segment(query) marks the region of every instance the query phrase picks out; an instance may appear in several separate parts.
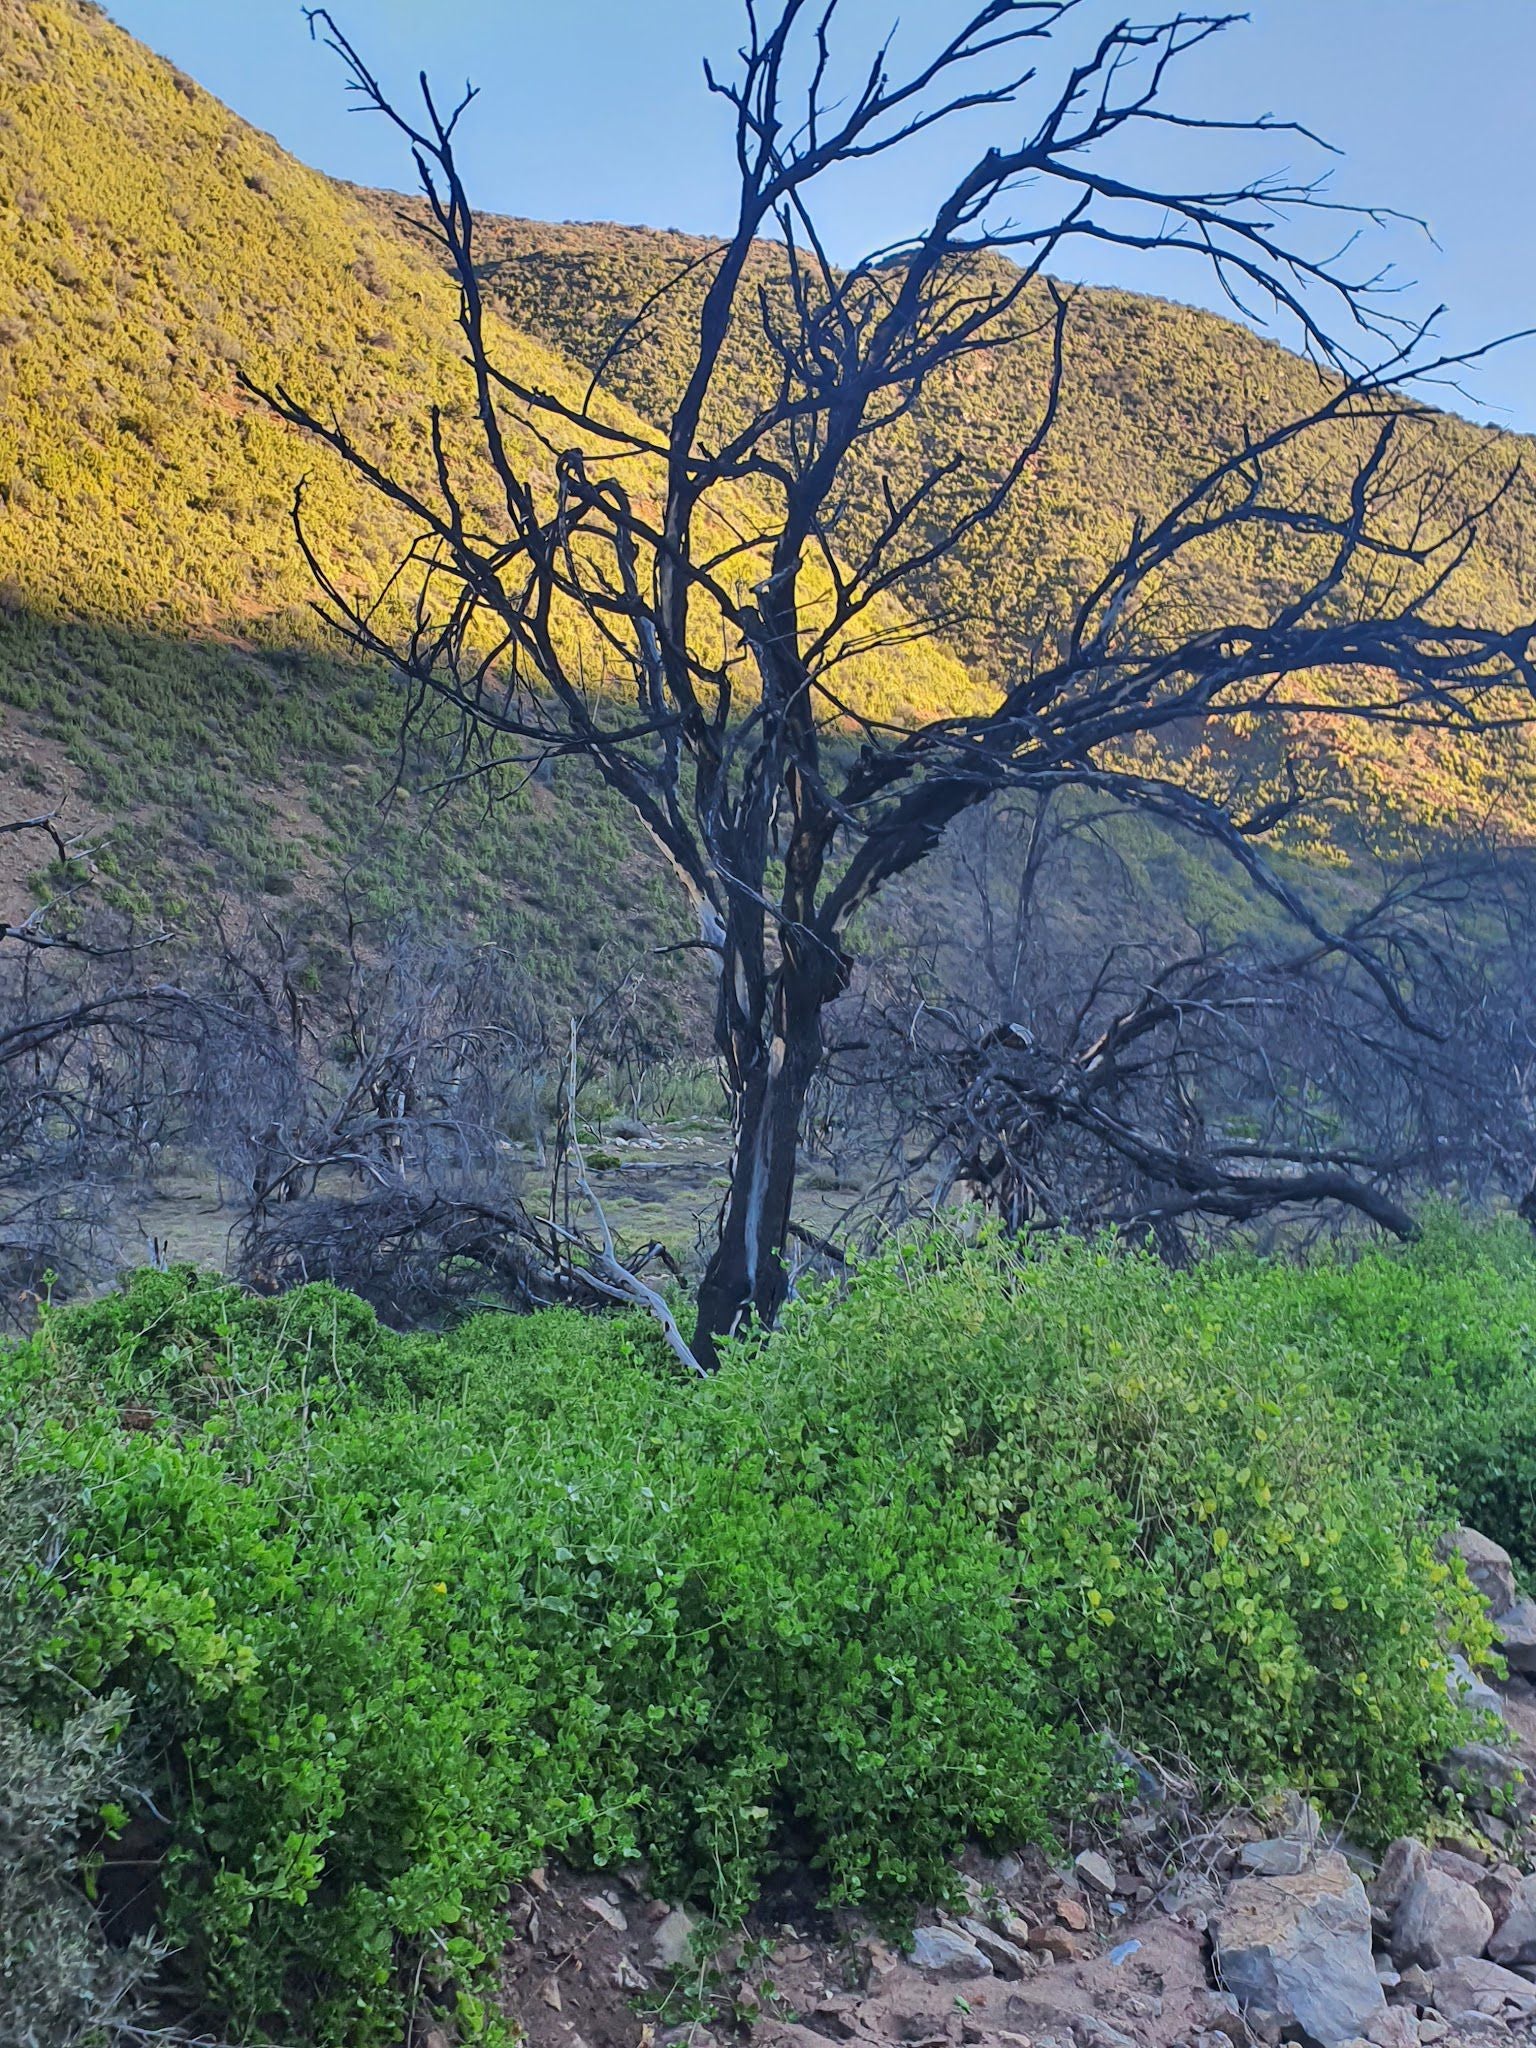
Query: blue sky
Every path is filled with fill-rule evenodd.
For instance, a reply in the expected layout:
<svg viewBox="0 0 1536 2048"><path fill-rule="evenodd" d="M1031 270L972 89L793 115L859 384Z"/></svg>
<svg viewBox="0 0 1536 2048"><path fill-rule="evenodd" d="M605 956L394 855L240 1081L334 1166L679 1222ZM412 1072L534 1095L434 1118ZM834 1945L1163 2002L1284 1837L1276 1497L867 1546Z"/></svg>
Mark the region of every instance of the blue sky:
<svg viewBox="0 0 1536 2048"><path fill-rule="evenodd" d="M1344 150L1332 173L1334 197L1398 208L1427 220L1436 240L1405 230L1375 237L1373 259L1395 262L1406 309L1450 308L1438 331L1447 347L1464 348L1536 322L1536 0L1250 0L1252 18L1187 64L1177 102L1203 114L1273 114L1301 120ZM712 233L729 219L732 195L728 125L701 82L701 52L729 61L741 14L731 0L342 0L333 11L394 87L405 89L421 64L448 87L472 77L483 90L463 147L473 200L487 210L555 219L606 219ZM111 15L308 163L364 183L408 185L411 168L383 123L346 112L336 64L312 43L293 0L107 0ZM833 190L825 224L835 254L844 259L893 239L917 221L946 165L937 146ZM1456 409L1536 433L1536 341L1506 350L1472 374ZM843 0L850 48L899 17L901 42L917 50L959 17L961 0ZM1111 255L1071 274L1218 304L1201 272ZM1229 174L1318 166L1292 139L1272 136L1213 145L1204 161ZM1153 140L1152 171L1171 175L1177 139ZM1088 0L1084 26L1108 10Z"/></svg>

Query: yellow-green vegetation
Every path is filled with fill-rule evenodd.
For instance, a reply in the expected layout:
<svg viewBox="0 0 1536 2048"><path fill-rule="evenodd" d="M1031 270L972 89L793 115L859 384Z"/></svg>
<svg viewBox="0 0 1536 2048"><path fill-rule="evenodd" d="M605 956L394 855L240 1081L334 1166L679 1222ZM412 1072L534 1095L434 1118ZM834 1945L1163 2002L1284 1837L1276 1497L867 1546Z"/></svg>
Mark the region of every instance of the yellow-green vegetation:
<svg viewBox="0 0 1536 2048"><path fill-rule="evenodd" d="M579 955L653 909L648 870L613 807L583 786L574 816L550 821L558 799L499 814L491 829L462 804L417 847L421 806L377 828L374 809L388 787L399 706L386 680L350 667L308 608L314 589L289 523L294 482L306 475L308 528L347 589L378 581L411 537L409 522L358 496L334 457L297 437L237 386L236 371L295 390L409 479L426 475L428 408L441 405L451 446L469 417L470 388L459 359L455 291L415 240L291 157L79 0L0 0L0 694L9 705L13 763L43 755L43 782L67 758L92 814L126 822L117 865L205 889L221 881L281 893L360 862L400 911L447 904L521 940L529 897L548 896ZM937 708L967 687L960 664L937 648L869 656L862 685L882 709ZM502 326L494 344L509 373L576 399L586 378L547 346ZM614 872L548 853L547 834L590 851L592 816ZM510 420L514 443L536 476L548 459ZM467 489L470 505L491 516L484 477ZM411 780L430 782L435 763L420 761Z"/></svg>
<svg viewBox="0 0 1536 2048"><path fill-rule="evenodd" d="M237 388L235 369L289 385L407 473L421 473L426 408L441 399L451 440L468 429L452 287L393 196L355 192L306 169L80 0L0 0L0 795L9 811L68 790L77 822L110 824L119 898L185 914L215 893L291 902L292 916L329 903L346 873L364 910L455 920L517 944L547 987L589 986L593 961L681 936L667 882L626 813L574 768L486 813L462 798L439 811L429 794L443 764L430 744L406 756L406 796L389 807L400 700L388 678L350 664L310 611L311 583L288 524L294 480L309 475L311 529L348 589L371 583L395 560L409 529ZM1154 507L1242 422L1308 403L1317 387L1309 367L1221 319L1123 293L1081 292L1074 307L1066 405L1058 433L1000 522L912 590L912 607L944 616L942 639L867 656L859 686L872 709L933 711L976 701L1061 619L1069 594L1122 538L1133 510ZM639 303L699 246L665 233L491 221L483 229L486 281L503 315L492 340L509 370L573 398ZM1470 746L1337 724L1305 742L1327 810L1325 848L1336 853L1389 828L1492 818L1523 834L1536 818L1536 759L1523 735ZM1040 401L1041 351L1029 345L968 359L890 438L897 487L960 449L969 485L997 474ZM613 406L653 416L682 375L696 275L659 303L606 368ZM1502 619L1526 611L1536 498L1520 483L1445 598ZM1425 429L1404 463L1458 468L1449 497L1464 500L1513 443L1447 420ZM1182 773L1224 777L1238 764L1261 785L1276 765L1272 735L1181 735ZM1266 565L1227 551L1203 563L1188 600L1213 614L1239 610ZM728 411L763 373L746 332L733 336L720 403ZM852 545L879 505L869 474L855 475L846 517ZM522 439L534 476L547 460Z"/></svg>
<svg viewBox="0 0 1536 2048"><path fill-rule="evenodd" d="M1049 441L998 518L912 581L909 608L944 621L944 639L993 687L1016 675L1065 623L1072 604L1124 547L1135 515L1154 517L1244 436L1313 410L1325 394L1318 372L1308 363L1219 316L1127 292L1083 288L1072 298L1062 407ZM646 416L674 398L686 373L691 333L709 271L705 241L644 229L483 219L479 230L484 286L511 322L601 370L606 386ZM934 380L917 405L851 464L841 543L852 556L884 521L883 475L899 498L958 451L966 460L953 492L962 499L998 481L1042 415L1050 353L1044 295L1013 324L1035 336L972 356ZM1467 743L1428 733L1391 736L1339 720L1291 732L1322 803L1375 838L1395 820L1440 827L1495 817L1521 835L1536 827L1536 751L1527 735ZM1404 539L1422 510L1430 531L1484 500L1519 458L1520 440L1442 414L1406 429L1392 463L1395 531ZM1489 520L1476 553L1447 581L1440 613L1509 624L1536 614L1536 479L1521 477ZM1266 543L1227 532L1193 562L1174 596L1199 620L1241 621L1284 573ZM745 315L730 336L706 441L723 435L734 413L771 387L774 370L749 293ZM1221 777L1268 762L1257 727L1228 737L1212 728L1182 736L1176 754L1182 774ZM1311 439L1270 464L1274 484L1302 492L1333 464L1342 479L1367 443L1342 428ZM781 289L782 266L765 246L757 271L769 293ZM401 200L365 194L379 216L397 217Z"/></svg>
<svg viewBox="0 0 1536 2048"><path fill-rule="evenodd" d="M403 2010L425 1985L474 2036L508 1883L554 1850L587 1864L649 1857L658 1889L735 1912L785 1854L811 1854L831 1896L895 1908L949 1887L948 1856L966 1840L1039 1841L1095 1792L1117 1797L1116 1743L1190 1768L1213 1795L1293 1782L1375 1839L1423 1818L1427 1768L1469 1727L1443 1683L1450 1645L1484 1656L1489 1628L1461 1575L1435 1559L1436 1520L1471 1503L1531 1562L1529 1418L1536 1395L1536 1256L1519 1234L1439 1228L1422 1247L1345 1266L1223 1261L1183 1274L1106 1247L910 1242L864 1269L843 1295L801 1303L773 1337L733 1348L711 1382L685 1379L646 1322L562 1313L476 1319L448 1336L392 1336L353 1298L319 1286L261 1302L187 1272L140 1274L111 1300L53 1314L0 1368L1 1708L40 1732L68 1730L90 1701L114 1700L139 1772L93 1828L108 1894L116 1858L161 1861L164 1925L201 2027L223 2038L368 2044L401 2039ZM1486 1463L1466 1462L1474 1424Z"/></svg>

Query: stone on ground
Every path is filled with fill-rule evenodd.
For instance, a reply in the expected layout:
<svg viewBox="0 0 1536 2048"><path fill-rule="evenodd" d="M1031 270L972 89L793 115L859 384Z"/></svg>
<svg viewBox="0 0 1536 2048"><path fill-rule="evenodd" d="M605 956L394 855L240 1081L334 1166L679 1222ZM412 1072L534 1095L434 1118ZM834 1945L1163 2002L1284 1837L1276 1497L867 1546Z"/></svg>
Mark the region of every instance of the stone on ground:
<svg viewBox="0 0 1536 2048"><path fill-rule="evenodd" d="M1403 1895L1393 1919L1392 1948L1399 1965L1417 1963L1431 1970L1465 1956L1480 1956L1493 1930L1493 1915L1474 1887L1432 1865L1420 1874Z"/></svg>
<svg viewBox="0 0 1536 2048"><path fill-rule="evenodd" d="M655 1929L651 1942L650 1959L657 1968L679 1969L691 1961L693 1937L699 1924L683 1907L671 1909Z"/></svg>
<svg viewBox="0 0 1536 2048"><path fill-rule="evenodd" d="M1518 1880L1506 1909L1487 1945L1487 1953L1498 1964L1507 1965L1536 1963L1536 1875L1525 1875Z"/></svg>
<svg viewBox="0 0 1536 2048"><path fill-rule="evenodd" d="M1429 1867L1429 1850L1425 1844L1413 1837L1402 1837L1393 1841L1384 1854L1377 1875L1368 1889L1372 1905L1388 1916L1394 1914L1406 1891Z"/></svg>
<svg viewBox="0 0 1536 2048"><path fill-rule="evenodd" d="M1033 1957L1013 1941L974 1918L964 1917L959 1925L988 1959L997 1975L1006 1979L1018 1980L1031 1973L1036 1965Z"/></svg>
<svg viewBox="0 0 1536 2048"><path fill-rule="evenodd" d="M1387 2009L1372 1954L1370 1908L1362 1884L1339 1854L1329 1851L1300 1873L1277 1877L1245 1877L1232 1884L1211 1923L1217 1977L1265 2032L1271 2020L1281 2032L1298 2032L1320 2048L1334 2048L1361 2035Z"/></svg>
<svg viewBox="0 0 1536 2048"><path fill-rule="evenodd" d="M909 1958L914 1967L932 1975L969 1977L993 1974L993 1964L974 1939L959 1930L936 1926L922 1926L915 1929Z"/></svg>
<svg viewBox="0 0 1536 2048"><path fill-rule="evenodd" d="M1509 1553L1495 1541L1469 1528L1461 1527L1445 1539L1444 1552L1458 1554L1465 1564L1469 1578L1484 1598L1493 1616L1501 1616L1514 1606L1516 1598L1513 1565Z"/></svg>
<svg viewBox="0 0 1536 2048"><path fill-rule="evenodd" d="M1503 1702L1497 1691L1478 1676L1461 1653L1451 1653L1446 1674L1447 1691L1452 1701L1472 1712L1491 1714L1503 1719Z"/></svg>
<svg viewBox="0 0 1536 2048"><path fill-rule="evenodd" d="M1536 1602L1528 1598L1521 1598L1514 1601L1507 1611L1497 1617L1495 1624L1501 1650L1511 1670L1524 1673L1536 1672Z"/></svg>
<svg viewBox="0 0 1536 2048"><path fill-rule="evenodd" d="M1475 1957L1462 1957L1431 1972L1433 2003L1438 2011L1453 2022L1471 2010L1495 2014L1507 2009L1521 2015L1536 2011L1536 1987L1494 1962Z"/></svg>
<svg viewBox="0 0 1536 2048"><path fill-rule="evenodd" d="M1438 1768L1438 1774L1450 1789L1461 1794L1470 1808L1479 1813L1516 1812L1528 1816L1536 1806L1536 1794L1517 1753L1489 1742L1473 1741L1451 1750Z"/></svg>

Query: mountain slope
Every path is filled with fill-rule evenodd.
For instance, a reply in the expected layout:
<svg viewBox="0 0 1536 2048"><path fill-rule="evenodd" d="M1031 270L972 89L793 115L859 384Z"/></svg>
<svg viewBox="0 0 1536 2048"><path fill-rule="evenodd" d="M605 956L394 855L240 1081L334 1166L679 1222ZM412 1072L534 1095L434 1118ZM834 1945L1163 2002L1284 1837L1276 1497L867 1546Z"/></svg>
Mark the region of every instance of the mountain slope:
<svg viewBox="0 0 1536 2048"><path fill-rule="evenodd" d="M1116 290L1077 291L1069 323L1063 407L1049 443L999 517L911 586L913 608L946 619L946 641L995 686L1052 638L1071 604L1123 547L1133 515L1157 515L1250 425L1269 425L1307 412L1322 395L1314 367L1234 323L1204 312ZM479 223L482 283L511 323L601 371L607 388L648 417L669 403L685 374L691 325L708 275L706 242L653 230L484 218ZM1428 733L1395 739L1337 720L1323 739L1293 734L1292 747L1308 751L1319 795L1373 830L1384 812L1418 826L1496 817L1523 837L1536 830L1536 747L1525 737L1462 746ZM851 552L877 531L884 516L883 471L900 492L959 448L966 452L965 492L997 480L1040 416L1048 353L1044 343L984 351L932 385L910 415L881 437L879 464L856 465L843 518ZM1443 596L1444 612L1510 623L1536 615L1536 475L1519 475ZM1531 448L1530 443L1441 414L1404 432L1396 463L1406 523L1428 478L1446 519L1483 498ZM1239 619L1280 572L1261 546L1223 536L1192 576L1187 600L1211 621ZM772 382L773 363L750 317L726 347L721 406L705 432L724 434L733 410ZM1343 430L1275 463L1276 477L1301 484L1323 455L1344 469L1357 450ZM422 219L418 202L364 194L380 222ZM1199 751L1210 767L1232 766L1224 740L1209 737ZM771 293L783 274L766 248L758 272Z"/></svg>
<svg viewBox="0 0 1536 2048"><path fill-rule="evenodd" d="M110 825L120 899L186 911L212 896L272 898L287 916L327 916L344 873L360 909L466 926L516 943L542 985L570 995L678 931L672 890L620 808L570 766L487 812L463 801L435 809L440 759L426 746L406 752L405 791L384 807L395 776L397 699L387 680L351 665L318 626L287 514L296 477L310 475L312 524L349 581L376 577L408 532L236 388L236 364L326 404L384 457L420 466L426 408L441 400L452 432L466 431L452 288L391 195L357 193L306 169L108 21L88 0L0 0L0 816L68 796L71 822ZM1122 533L1132 509L1158 505L1231 419L1306 400L1309 369L1223 320L1120 293L1080 294L1062 432L1003 520L914 595L947 620L947 642L892 652L869 687L934 710L996 683ZM504 317L495 345L516 374L574 396L638 304L699 245L649 231L486 222L486 277ZM1388 813L1411 826L1495 813L1521 833L1536 829L1536 770L1524 739L1473 751L1417 739L1393 744L1341 728L1319 761L1335 848ZM997 472L1031 413L1039 378L1015 352L977 358L904 425L892 455L899 472L962 446L978 479ZM689 286L666 298L607 370L613 405L654 415L683 371ZM1492 521L1469 595L1501 617L1536 609L1536 499L1523 484ZM1436 427L1449 462L1484 470L1513 444L1449 421ZM1238 602L1265 565L1231 556L1205 566L1211 609ZM732 361L728 405L762 370L744 337ZM848 510L852 536L876 514L876 479L862 478ZM695 972L674 955L663 979Z"/></svg>
<svg viewBox="0 0 1536 2048"><path fill-rule="evenodd" d="M456 292L416 241L280 149L80 0L0 0L0 695L8 705L0 801L14 811L67 787L76 821L113 824L124 896L266 891L323 902L339 872L359 869L359 897L376 908L472 920L547 957L555 980L632 921L648 932L666 895L617 808L572 770L485 815L462 803L433 825L424 796L377 814L393 774L398 702L388 685L350 665L310 612L312 585L289 524L294 482L307 475L306 520L345 586L369 587L410 541L410 524L360 497L337 460L291 432L237 387L237 366L265 385L286 384L408 477L429 473L428 410L441 406L450 445L471 435L471 392L460 361ZM864 664L866 686L898 703L947 704L966 683L956 659L932 646L894 652ZM549 345L502 328L497 355L519 377L578 397L585 375ZM441 765L427 753L406 760L408 785L431 785ZM544 454L525 434L519 457L537 473Z"/></svg>

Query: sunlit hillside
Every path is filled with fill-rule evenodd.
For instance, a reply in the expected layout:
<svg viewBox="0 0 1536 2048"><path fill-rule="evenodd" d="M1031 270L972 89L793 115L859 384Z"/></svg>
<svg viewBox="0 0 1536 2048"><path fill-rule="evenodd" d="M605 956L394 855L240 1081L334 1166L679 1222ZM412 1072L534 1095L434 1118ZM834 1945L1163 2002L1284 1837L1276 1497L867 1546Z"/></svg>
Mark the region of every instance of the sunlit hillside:
<svg viewBox="0 0 1536 2048"><path fill-rule="evenodd" d="M945 620L946 641L995 685L1047 648L1072 603L1124 546L1133 517L1158 515L1211 463L1236 446L1242 431L1306 413L1322 396L1314 366L1231 322L1200 311L1124 292L1081 289L1072 300L1061 416L1005 511L952 555L915 578L906 596L913 608ZM707 265L704 242L644 229L483 219L479 229L484 281L509 320L600 370L607 387L642 413L655 413L678 390ZM884 519L883 478L898 495L959 448L968 492L998 479L1040 417L1050 350L1043 338L976 354L929 389L910 417L882 437L879 461L857 466L844 517L850 552ZM1390 741L1340 722L1327 733L1325 759L1308 736L1314 785L1372 825L1382 812L1423 825L1498 816L1520 833L1536 824L1536 753L1527 739L1460 747L1426 734ZM1405 522L1419 506L1427 479L1441 528L1484 499L1530 452L1527 442L1441 415L1406 431L1396 460ZM1536 478L1520 475L1486 523L1477 549L1443 591L1444 614L1512 622L1536 615ZM1261 548L1224 536L1200 563L1189 598L1211 622L1242 620L1251 595L1273 586L1276 570ZM752 316L730 337L716 427L772 374L772 360ZM420 216L415 203L378 193L371 198L380 222ZM1320 458L1316 441L1291 462L1294 482ZM760 270L771 291L779 268L766 250ZM1339 435L1324 450L1346 460L1351 446Z"/></svg>
<svg viewBox="0 0 1536 2048"><path fill-rule="evenodd" d="M582 983L595 959L671 931L672 894L618 809L570 768L514 793L490 815L465 800L436 809L437 761L410 751L396 797L398 700L387 679L350 664L316 621L288 517L295 480L308 475L313 530L346 581L377 579L407 536L331 462L239 393L235 370L288 384L408 472L424 460L422 421L433 400L464 426L452 289L392 195L355 193L303 167L82 0L0 0L0 806L8 816L66 799L71 822L107 830L121 898L187 912L213 894L323 908L345 874L358 905L512 936L553 984ZM932 711L973 700L1044 643L1085 574L1240 420L1303 402L1316 387L1308 367L1218 318L1120 294L1083 292L1075 307L1066 408L1058 434L997 526L912 589L910 606L944 619L942 639L884 654L864 679L877 702ZM517 374L574 396L636 308L696 246L648 231L487 222L482 247L502 320L495 345ZM1522 833L1536 817L1536 773L1523 738L1473 750L1339 729L1314 767L1324 827L1347 846L1355 828L1498 817ZM978 481L997 473L1039 400L1038 352L975 358L902 427L890 450L898 480L959 447ZM1458 592L1501 618L1536 609L1536 500L1523 482L1500 508ZM654 416L681 375L691 289L687 283L644 320L604 369L613 406ZM1515 446L1447 420L1429 436L1471 487ZM1206 564L1200 601L1230 615L1265 564L1230 556ZM762 372L748 336L734 340L725 406ZM863 476L846 511L851 542L877 513L877 478ZM17 898L29 883L21 849L7 844L0 882ZM1190 773L1221 766L1193 734L1183 755ZM1254 746L1257 779L1276 766Z"/></svg>
<svg viewBox="0 0 1536 2048"><path fill-rule="evenodd" d="M581 959L618 923L651 915L650 873L600 795L571 776L514 797L488 821L468 803L429 823L421 796L378 811L394 777L397 703L386 683L347 664L310 611L311 582L290 526L294 482L308 477L308 526L346 585L363 588L383 576L411 529L359 495L325 451L303 441L237 388L236 371L293 389L405 475L424 475L428 408L441 405L450 439L468 418L469 386L456 356L455 293L414 239L281 150L81 0L0 0L0 690L8 707L1 788L12 811L67 792L76 822L112 824L123 886L320 896L342 870L357 869L362 903L464 918ZM927 646L866 663L867 687L895 703L942 708L966 685L955 657ZM508 327L495 336L500 360L517 375L576 396L586 381L576 366ZM433 782L435 762L407 762L407 788Z"/></svg>

